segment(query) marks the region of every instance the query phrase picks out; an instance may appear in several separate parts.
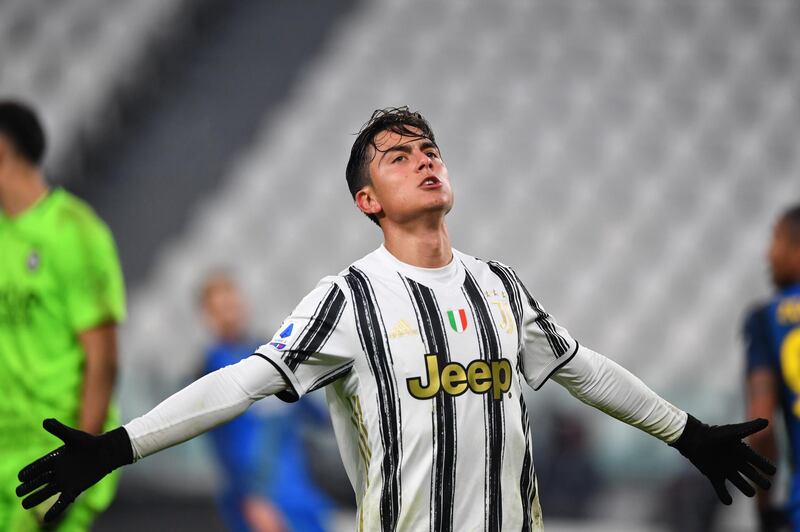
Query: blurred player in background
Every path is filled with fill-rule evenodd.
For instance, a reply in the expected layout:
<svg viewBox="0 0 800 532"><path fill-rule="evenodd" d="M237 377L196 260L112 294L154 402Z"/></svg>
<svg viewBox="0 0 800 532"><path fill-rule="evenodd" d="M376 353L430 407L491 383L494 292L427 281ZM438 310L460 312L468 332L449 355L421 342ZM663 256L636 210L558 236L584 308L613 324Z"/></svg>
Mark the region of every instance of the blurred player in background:
<svg viewBox="0 0 800 532"><path fill-rule="evenodd" d="M20 470L18 493L27 507L59 491L61 495L46 517L52 518L109 471L197 435L244 412L254 402L271 394L290 402L324 386L342 458L357 497L359 530L408 531L514 530L541 531L543 527L532 454L530 427L522 387L523 380L536 390L552 379L584 402L673 446L705 474L722 502L732 504L727 481L748 496L756 493L750 481L766 489L774 467L742 442L742 438L766 427L765 419L733 425L709 426L667 402L620 365L580 344L543 309L509 266L476 258L452 249L445 218L453 206L452 183L430 126L423 116L404 107L376 111L355 139L346 170L347 184L358 208L381 228L384 244L337 275L326 277L303 299L270 340L249 357L199 379L139 418L100 436L91 436L48 418L43 425L66 445Z"/></svg>
<svg viewBox="0 0 800 532"><path fill-rule="evenodd" d="M98 434L120 422L111 401L117 369L116 325L124 318L125 306L123 280L112 235L88 205L64 190L49 188L40 168L46 145L43 129L33 110L19 102L1 101L0 114L0 395L0 530L18 532L38 529L47 504L24 512L14 500L17 463L44 453L59 441L40 431L41 416L61 416L90 434ZM97 513L108 507L115 490L117 476L111 476L89 490L86 497L67 512L54 530L71 531L87 530Z"/></svg>
<svg viewBox="0 0 800 532"><path fill-rule="evenodd" d="M226 523L233 532L322 532L334 505L315 484L309 471L301 431L310 423L328 423L327 414L308 397L295 403L263 402L231 421L210 432L218 460L224 472L226 484L220 499L221 510ZM215 336L215 343L205 352L204 373L209 373L237 362L253 353L261 344L247 333L247 309L232 276L218 271L204 279L201 291L201 306L207 324Z"/></svg>
<svg viewBox="0 0 800 532"><path fill-rule="evenodd" d="M748 414L772 420L777 410L782 412L789 440L792 469L791 485L786 510L794 531L800 531L800 447L800 203L784 212L775 225L768 256L772 282L777 292L770 301L750 311L745 321L744 332L746 343ZM760 491L756 497L762 531L781 530L787 515L773 504L766 492ZM771 422L767 429L751 437L751 445L774 462L778 457L774 426Z"/></svg>

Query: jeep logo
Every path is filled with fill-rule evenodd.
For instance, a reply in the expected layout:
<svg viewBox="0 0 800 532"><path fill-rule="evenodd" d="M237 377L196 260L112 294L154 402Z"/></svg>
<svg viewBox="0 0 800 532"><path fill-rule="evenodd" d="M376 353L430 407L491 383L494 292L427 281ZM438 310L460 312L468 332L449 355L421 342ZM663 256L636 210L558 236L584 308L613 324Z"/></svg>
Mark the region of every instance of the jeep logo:
<svg viewBox="0 0 800 532"><path fill-rule="evenodd" d="M466 368L457 362L448 363L440 369L435 354L429 354L425 356L427 372L427 385L423 384L422 377L407 378L407 386L410 394L414 397L421 400L428 399L434 396L441 390L445 393L452 396L458 396L465 393L468 389L477 394L487 393L491 389L493 399L500 400L503 394L509 390L512 382L512 365L506 358L489 362L480 359L470 362Z"/></svg>

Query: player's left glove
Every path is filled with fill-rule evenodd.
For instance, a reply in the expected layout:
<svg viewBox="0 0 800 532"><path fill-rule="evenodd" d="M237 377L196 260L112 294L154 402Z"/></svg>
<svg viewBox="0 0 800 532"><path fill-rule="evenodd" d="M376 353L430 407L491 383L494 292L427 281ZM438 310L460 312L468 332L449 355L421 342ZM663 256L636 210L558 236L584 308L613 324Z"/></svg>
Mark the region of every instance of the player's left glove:
<svg viewBox="0 0 800 532"><path fill-rule="evenodd" d="M679 438L671 445L687 458L708 478L722 503L728 505L733 502L725 484L726 479L748 497L754 496L757 490L743 477L746 477L762 489L769 489L771 483L763 474L774 475L776 470L774 465L747 445L742 439L768 427L768 421L761 418L738 424L715 426L708 426L689 414L685 429Z"/></svg>
<svg viewBox="0 0 800 532"><path fill-rule="evenodd" d="M25 467L19 473L18 477L21 483L16 489L17 496L23 497L22 506L27 509L34 507L58 493L62 494L44 516L44 522L52 522L71 504L80 493L97 482L116 468L133 462L133 453L130 440L124 428L120 427L109 432L96 436L66 426L54 419L47 419L42 423L45 429L62 440L64 444Z"/></svg>

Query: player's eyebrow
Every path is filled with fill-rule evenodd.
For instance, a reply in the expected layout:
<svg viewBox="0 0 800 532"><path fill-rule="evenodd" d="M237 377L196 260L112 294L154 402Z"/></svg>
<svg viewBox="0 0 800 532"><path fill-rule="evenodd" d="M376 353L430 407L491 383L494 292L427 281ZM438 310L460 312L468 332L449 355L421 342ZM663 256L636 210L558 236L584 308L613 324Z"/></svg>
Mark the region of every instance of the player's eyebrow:
<svg viewBox="0 0 800 532"><path fill-rule="evenodd" d="M419 149L423 151L432 148L437 150L437 153L439 149L438 147L434 142L429 139L425 139L425 140L421 145Z"/></svg>

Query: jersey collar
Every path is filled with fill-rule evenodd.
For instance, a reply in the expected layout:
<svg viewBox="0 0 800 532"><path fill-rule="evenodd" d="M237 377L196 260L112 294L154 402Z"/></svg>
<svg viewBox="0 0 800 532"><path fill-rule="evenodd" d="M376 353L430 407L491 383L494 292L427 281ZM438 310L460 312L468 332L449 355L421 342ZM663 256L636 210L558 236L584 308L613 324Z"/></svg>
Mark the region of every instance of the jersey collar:
<svg viewBox="0 0 800 532"><path fill-rule="evenodd" d="M51 198L57 197L62 194L62 189L53 187L48 190L30 206L16 216L10 217L0 209L0 221L12 224L18 226L28 223L28 220L32 220L37 218L47 210L48 206L52 203Z"/></svg>
<svg viewBox="0 0 800 532"><path fill-rule="evenodd" d="M399 260L395 257L382 244L375 252L382 263L393 270L400 272L401 274L427 286L450 286L455 285L459 286L463 283L465 274L463 265L461 261L458 257L458 252L453 248L453 258L450 263L445 266L437 268L424 268L408 264Z"/></svg>

